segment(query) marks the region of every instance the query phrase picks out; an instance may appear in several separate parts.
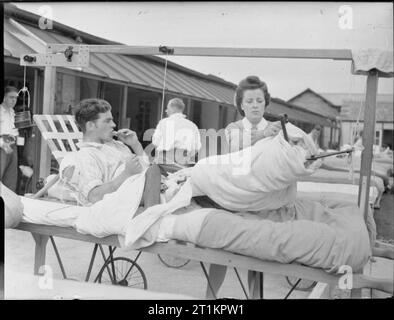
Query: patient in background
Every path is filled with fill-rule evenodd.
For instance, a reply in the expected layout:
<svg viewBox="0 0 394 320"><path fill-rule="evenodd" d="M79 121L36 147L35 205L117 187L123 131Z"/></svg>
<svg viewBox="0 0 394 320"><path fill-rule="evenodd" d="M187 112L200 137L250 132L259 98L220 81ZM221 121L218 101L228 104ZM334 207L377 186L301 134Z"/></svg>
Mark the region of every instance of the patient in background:
<svg viewBox="0 0 394 320"><path fill-rule="evenodd" d="M132 176L140 173L147 168L145 185L142 200L145 208L160 203L160 172L157 165L150 165L149 160L142 147L135 132L129 129L122 129L116 132L111 110L111 106L107 101L99 99L85 99L78 104L75 113L75 119L83 133L83 140L77 144L80 150L65 157L61 163L60 168L61 177L67 180L72 187L79 191L78 198L79 202L84 205L90 205L103 199L106 194L114 192L120 187L125 180ZM116 135L119 141L112 139ZM74 166L73 170L69 169Z"/></svg>
<svg viewBox="0 0 394 320"><path fill-rule="evenodd" d="M319 141L321 133L321 129L322 129L320 125L315 125L315 126L311 131L309 134L309 135L312 139L315 144L317 149L319 149L320 148L319 143Z"/></svg>
<svg viewBox="0 0 394 320"><path fill-rule="evenodd" d="M158 124L152 138L152 143L156 146L157 156L156 161L166 170L172 172L178 170L184 166L194 162L193 159L201 147L200 134L197 126L191 121L187 119L184 113L185 105L181 98L176 98L169 100L166 111L168 117L161 120Z"/></svg>

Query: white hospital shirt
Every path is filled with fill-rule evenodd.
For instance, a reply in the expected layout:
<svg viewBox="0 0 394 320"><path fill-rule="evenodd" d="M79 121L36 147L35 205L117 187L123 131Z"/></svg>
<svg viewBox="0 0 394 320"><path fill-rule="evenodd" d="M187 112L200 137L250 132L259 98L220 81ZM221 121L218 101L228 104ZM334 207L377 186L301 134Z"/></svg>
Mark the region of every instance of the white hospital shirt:
<svg viewBox="0 0 394 320"><path fill-rule="evenodd" d="M168 117L161 120L158 124L152 138L152 142L156 147L158 151L168 151L172 149L182 149L190 152L197 151L201 148L200 134L197 126L192 121L188 120L184 114L180 113L175 113Z"/></svg>
<svg viewBox="0 0 394 320"><path fill-rule="evenodd" d="M131 157L135 156L127 146L121 142L114 140L105 144L90 142L81 142L77 144L80 150L69 154L62 160L59 171L62 178L64 178L64 171L67 167L75 165L76 167L72 177L68 177L67 179L72 188L78 192L77 197L79 202L85 205L89 205L88 196L89 192L94 188L110 181L117 177L124 170L126 160ZM143 170L149 166L149 160L146 154L138 157Z"/></svg>
<svg viewBox="0 0 394 320"><path fill-rule="evenodd" d="M2 105L1 103L0 108L0 135L4 135L5 134L14 136L18 136L18 129L15 128L15 112L13 108L7 108Z"/></svg>

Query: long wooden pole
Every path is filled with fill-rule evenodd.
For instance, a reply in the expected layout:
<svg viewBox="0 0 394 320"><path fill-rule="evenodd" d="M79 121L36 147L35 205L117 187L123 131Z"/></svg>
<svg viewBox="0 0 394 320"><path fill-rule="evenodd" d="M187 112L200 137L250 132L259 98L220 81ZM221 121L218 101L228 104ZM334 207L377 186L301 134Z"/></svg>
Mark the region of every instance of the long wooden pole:
<svg viewBox="0 0 394 320"><path fill-rule="evenodd" d="M54 114L55 104L56 80L56 67L50 66L46 66L44 72L44 83L43 106L43 114ZM51 154L49 151L47 143L41 138L39 177L46 177L49 175L50 171Z"/></svg>
<svg viewBox="0 0 394 320"><path fill-rule="evenodd" d="M253 48L209 47L163 47L171 50L168 55L189 56L207 56L230 57L251 57L274 58L288 58L311 59L323 59L346 60L352 60L352 55L350 50L346 49L298 49L276 48ZM138 46L116 45L87 45L65 44L50 44L46 47L54 53L62 53L71 46L75 52L78 51L78 47L86 49L91 53L110 53L136 55L166 55L168 51L162 49L158 46Z"/></svg>
<svg viewBox="0 0 394 320"><path fill-rule="evenodd" d="M360 175L358 203L366 221L368 213L369 196L373 151L373 145L375 134L375 125L376 105L378 81L378 71L374 69L369 72L367 79L366 100L364 112L364 127L362 136L364 149L361 155L361 162Z"/></svg>

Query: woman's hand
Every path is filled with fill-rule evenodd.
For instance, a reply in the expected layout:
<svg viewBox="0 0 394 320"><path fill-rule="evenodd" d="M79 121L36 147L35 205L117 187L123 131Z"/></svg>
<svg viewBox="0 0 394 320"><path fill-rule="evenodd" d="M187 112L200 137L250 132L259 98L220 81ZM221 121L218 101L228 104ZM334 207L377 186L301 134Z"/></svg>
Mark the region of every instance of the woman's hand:
<svg viewBox="0 0 394 320"><path fill-rule="evenodd" d="M269 124L267 126L263 131L264 136L267 137L276 136L282 128L281 125L280 121L275 121L277 122L269 122Z"/></svg>

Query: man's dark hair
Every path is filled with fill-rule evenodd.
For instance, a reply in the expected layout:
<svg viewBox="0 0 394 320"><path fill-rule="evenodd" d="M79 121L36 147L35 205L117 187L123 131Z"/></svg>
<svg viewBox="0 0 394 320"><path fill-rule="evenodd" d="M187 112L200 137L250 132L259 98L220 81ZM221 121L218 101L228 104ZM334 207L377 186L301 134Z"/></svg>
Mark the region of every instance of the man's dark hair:
<svg viewBox="0 0 394 320"><path fill-rule="evenodd" d="M84 99L76 106L75 111L75 118L77 123L82 131L85 132L86 130L86 123L89 121L93 121L99 119L99 114L107 112L111 110L111 106L106 100L94 98Z"/></svg>
<svg viewBox="0 0 394 320"><path fill-rule="evenodd" d="M234 102L239 112L242 116L245 116L245 114L241 107L241 105L244 93L247 90L261 89L264 95L265 100L265 104L266 108L269 104L270 102L270 96L266 83L262 81L256 76L248 76L248 77L240 81L236 90L235 96L234 98Z"/></svg>
<svg viewBox="0 0 394 320"><path fill-rule="evenodd" d="M18 89L16 87L12 86L6 86L4 89L4 95L5 95L11 92L15 92L18 93Z"/></svg>

